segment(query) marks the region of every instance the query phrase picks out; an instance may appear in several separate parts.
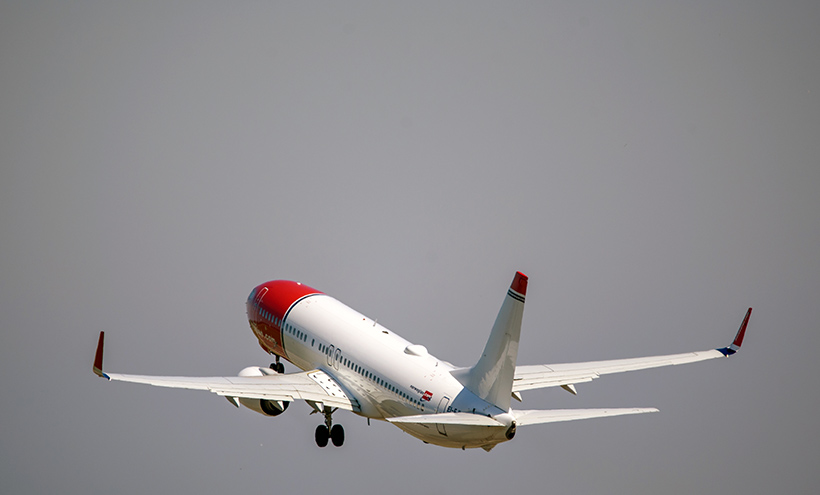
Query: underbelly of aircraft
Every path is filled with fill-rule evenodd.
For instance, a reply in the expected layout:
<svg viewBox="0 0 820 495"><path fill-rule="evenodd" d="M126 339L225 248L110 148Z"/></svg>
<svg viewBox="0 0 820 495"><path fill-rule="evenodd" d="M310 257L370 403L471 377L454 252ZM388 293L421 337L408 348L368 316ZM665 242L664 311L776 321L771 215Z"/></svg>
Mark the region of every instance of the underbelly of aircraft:
<svg viewBox="0 0 820 495"><path fill-rule="evenodd" d="M427 443L450 448L482 448L486 450L500 443L508 440L507 435L508 428L504 426L486 426L429 424L393 423L399 428L409 434Z"/></svg>

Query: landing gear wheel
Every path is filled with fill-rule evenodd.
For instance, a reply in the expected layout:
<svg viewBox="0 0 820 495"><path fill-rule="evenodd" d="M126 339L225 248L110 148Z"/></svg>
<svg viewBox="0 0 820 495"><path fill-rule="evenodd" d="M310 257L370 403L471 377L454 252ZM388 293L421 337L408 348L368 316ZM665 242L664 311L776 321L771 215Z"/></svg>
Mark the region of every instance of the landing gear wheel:
<svg viewBox="0 0 820 495"><path fill-rule="evenodd" d="M328 443L329 435L328 428L324 425L318 425L315 431L315 440L317 445L321 448L326 447Z"/></svg>
<svg viewBox="0 0 820 495"><path fill-rule="evenodd" d="M342 425L336 424L331 428L330 433L330 437L334 446L339 447L343 445L345 436L344 431Z"/></svg>
<svg viewBox="0 0 820 495"><path fill-rule="evenodd" d="M285 370L284 368L284 364L280 362L277 363L276 362L273 368L277 373L284 374Z"/></svg>

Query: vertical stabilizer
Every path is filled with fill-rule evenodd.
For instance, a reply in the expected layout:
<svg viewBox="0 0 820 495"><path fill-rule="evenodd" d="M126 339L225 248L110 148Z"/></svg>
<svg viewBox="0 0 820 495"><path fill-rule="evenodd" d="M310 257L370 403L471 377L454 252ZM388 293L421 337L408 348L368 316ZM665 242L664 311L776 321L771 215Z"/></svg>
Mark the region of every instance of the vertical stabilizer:
<svg viewBox="0 0 820 495"><path fill-rule="evenodd" d="M488 341L478 362L469 372L466 387L482 399L506 411L510 408L513 381L518 351L520 334L528 277L520 272L516 272L514 279L508 291L494 324Z"/></svg>

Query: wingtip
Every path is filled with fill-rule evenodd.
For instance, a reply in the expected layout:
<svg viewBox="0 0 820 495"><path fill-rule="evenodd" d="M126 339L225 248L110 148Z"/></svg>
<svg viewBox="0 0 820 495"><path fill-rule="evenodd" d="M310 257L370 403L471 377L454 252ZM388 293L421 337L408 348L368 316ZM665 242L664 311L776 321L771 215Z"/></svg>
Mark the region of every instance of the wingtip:
<svg viewBox="0 0 820 495"><path fill-rule="evenodd" d="M744 339L747 327L750 317L752 310L751 306L747 311L747 312L731 345L723 348L716 349L728 357L736 353L740 348Z"/></svg>
<svg viewBox="0 0 820 495"><path fill-rule="evenodd" d="M744 338L746 330L750 317L752 310L751 306L747 312L732 344L732 346L740 347Z"/></svg>
<svg viewBox="0 0 820 495"><path fill-rule="evenodd" d="M103 360L104 338L104 331L101 331L99 337L98 343L96 351L93 369L94 373L98 376L106 378L110 378L103 372Z"/></svg>

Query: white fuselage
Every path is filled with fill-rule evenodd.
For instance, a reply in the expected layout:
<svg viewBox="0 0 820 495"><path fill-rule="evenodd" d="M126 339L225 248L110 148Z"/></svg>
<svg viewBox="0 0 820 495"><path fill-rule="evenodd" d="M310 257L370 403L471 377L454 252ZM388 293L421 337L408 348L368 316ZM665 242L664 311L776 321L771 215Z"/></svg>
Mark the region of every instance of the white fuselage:
<svg viewBox="0 0 820 495"><path fill-rule="evenodd" d="M342 386L349 397L355 397L359 404L358 415L380 420L402 416L464 411L493 416L507 412L482 400L468 390L450 373L455 367L427 353L422 346L414 345L398 335L328 295L317 293L304 297L293 303L280 321L265 321L276 317L263 311L258 322L249 311L251 326L264 348L269 324L281 326L281 352L277 352L302 370L322 369ZM399 428L426 442L448 447L482 447L507 440L504 427L395 423Z"/></svg>

